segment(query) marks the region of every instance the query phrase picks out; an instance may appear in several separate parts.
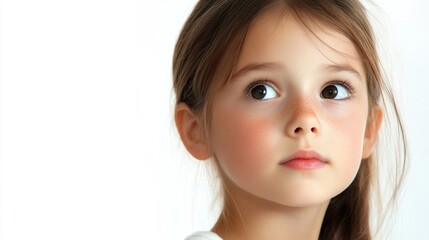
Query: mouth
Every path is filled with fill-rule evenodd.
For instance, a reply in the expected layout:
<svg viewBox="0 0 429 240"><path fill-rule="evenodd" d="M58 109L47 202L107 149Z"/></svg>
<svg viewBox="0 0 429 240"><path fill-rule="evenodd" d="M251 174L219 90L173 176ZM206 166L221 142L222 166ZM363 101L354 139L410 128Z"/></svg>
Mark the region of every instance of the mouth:
<svg viewBox="0 0 429 240"><path fill-rule="evenodd" d="M307 150L301 149L297 151L294 154L280 162L280 165L293 169L298 170L309 170L318 169L323 167L328 164L328 162L326 158L316 151L312 150Z"/></svg>

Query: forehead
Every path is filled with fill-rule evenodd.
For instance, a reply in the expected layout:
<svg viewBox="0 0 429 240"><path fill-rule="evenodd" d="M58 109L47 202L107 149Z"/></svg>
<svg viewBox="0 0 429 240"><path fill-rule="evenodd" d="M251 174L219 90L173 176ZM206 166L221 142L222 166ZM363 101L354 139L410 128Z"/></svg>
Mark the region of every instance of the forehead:
<svg viewBox="0 0 429 240"><path fill-rule="evenodd" d="M312 61L308 63L330 64L349 64L364 76L363 68L359 54L351 40L341 33L326 25L314 19L306 22L313 32L311 32L289 12L283 7L277 7L268 9L260 14L251 25L244 41L235 69L241 69L242 67L255 62L284 62L286 58L292 66L294 62L305 59Z"/></svg>

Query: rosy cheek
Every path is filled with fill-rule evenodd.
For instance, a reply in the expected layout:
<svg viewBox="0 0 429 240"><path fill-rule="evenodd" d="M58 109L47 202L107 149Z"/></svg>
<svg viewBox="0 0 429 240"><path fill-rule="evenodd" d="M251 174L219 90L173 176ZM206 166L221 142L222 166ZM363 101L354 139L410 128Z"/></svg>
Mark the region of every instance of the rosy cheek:
<svg viewBox="0 0 429 240"><path fill-rule="evenodd" d="M363 140L366 120L365 115L358 111L355 111L354 117L338 118L334 118L331 121L331 128L332 132L330 135L332 137L330 142L331 146L335 146L335 156L332 157L336 160L336 165L338 169L342 170L338 172L346 178L350 178L354 176L358 169L361 161Z"/></svg>
<svg viewBox="0 0 429 240"><path fill-rule="evenodd" d="M219 121L216 135L218 136L217 143L220 151L219 155L222 159L220 160L225 172L232 178L246 179L250 178L263 168L272 153L274 144L274 132L273 123L268 119L255 118L255 116L251 116L244 114L237 113L233 114L229 114L229 118L223 118Z"/></svg>

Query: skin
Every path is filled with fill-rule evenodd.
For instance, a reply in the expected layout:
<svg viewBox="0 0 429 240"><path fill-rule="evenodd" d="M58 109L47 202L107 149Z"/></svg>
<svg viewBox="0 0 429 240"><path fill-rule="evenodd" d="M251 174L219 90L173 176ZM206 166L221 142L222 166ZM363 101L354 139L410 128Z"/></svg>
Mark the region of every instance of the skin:
<svg viewBox="0 0 429 240"><path fill-rule="evenodd" d="M373 148L382 117L380 108L374 108L377 123L372 129L366 126L369 113L367 87L364 70L357 51L352 42L343 35L325 26L320 29L314 29L317 36L330 46L335 46L335 51L312 36L290 15L283 16L279 19L282 10L275 8L261 14L251 27L245 41L233 74L234 76L243 68L254 63L277 62L276 68L253 70L237 76L214 97L212 135L215 153L222 172L226 177L224 181L238 209L232 212L232 221L229 226L236 226L233 231L225 229L226 223L220 218L212 230L224 239L318 239L323 218L330 200L348 187L357 174L361 161L369 156ZM202 121L183 103L176 107L176 123L183 142L190 153L198 159L206 159L210 156L200 133ZM297 170L285 167L278 163L293 154L297 149L316 150L328 161L324 167L312 170ZM267 79L269 84L263 84L268 93L263 100L251 99L245 90L250 84L259 79ZM337 71L322 69L325 64L346 64L353 68L359 76L348 71ZM320 96L323 90L332 85L337 87L338 92L337 99L331 99ZM353 93L348 92L347 88L338 83L328 83L334 80L345 80L354 88ZM345 101L337 100L345 97Z"/></svg>

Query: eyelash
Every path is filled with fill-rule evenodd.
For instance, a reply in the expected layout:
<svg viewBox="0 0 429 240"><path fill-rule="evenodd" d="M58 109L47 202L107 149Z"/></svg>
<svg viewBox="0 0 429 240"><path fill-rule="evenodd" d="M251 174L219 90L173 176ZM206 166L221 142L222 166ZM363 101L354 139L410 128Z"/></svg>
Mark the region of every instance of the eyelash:
<svg viewBox="0 0 429 240"><path fill-rule="evenodd" d="M337 99L337 101L346 101L350 99L354 92L354 88L353 87L348 81L344 80L334 80L327 83L327 86L334 84L338 84L342 85L348 90L350 95L348 98L342 99ZM252 98L249 94L249 91L254 87L260 84L264 84L269 85L269 86L274 88L274 87L268 79L259 79L259 80L252 82L245 90L245 94L249 99L253 101L259 102L262 100L256 100Z"/></svg>
<svg viewBox="0 0 429 240"><path fill-rule="evenodd" d="M331 84L339 84L344 86L349 92L349 97L343 99L339 99L336 101L345 101L350 100L350 99L354 93L354 89L349 82L348 82L344 80L333 80L335 81L328 82L328 83L327 87L328 86Z"/></svg>
<svg viewBox="0 0 429 240"><path fill-rule="evenodd" d="M261 84L266 84L270 86L271 87L273 87L269 80L267 79L260 79L253 82L244 90L244 95L245 93L246 97L252 101L256 102L260 102L262 100L257 100L252 98L250 95L249 91L254 87Z"/></svg>

